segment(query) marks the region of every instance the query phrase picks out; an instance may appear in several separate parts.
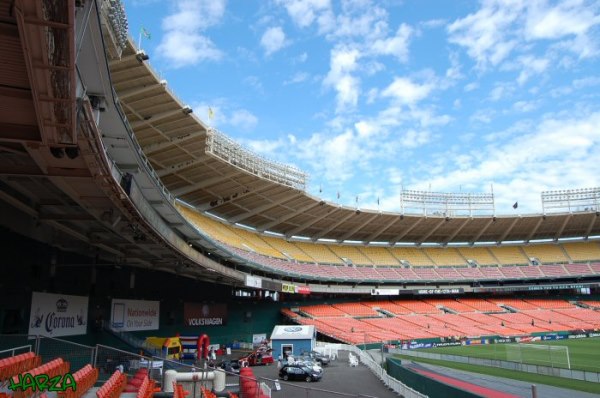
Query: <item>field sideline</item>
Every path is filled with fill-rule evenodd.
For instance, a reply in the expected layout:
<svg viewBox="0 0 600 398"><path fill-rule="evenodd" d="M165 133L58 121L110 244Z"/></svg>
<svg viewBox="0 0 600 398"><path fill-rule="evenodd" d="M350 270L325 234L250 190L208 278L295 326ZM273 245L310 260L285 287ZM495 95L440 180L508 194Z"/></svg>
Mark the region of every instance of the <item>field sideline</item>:
<svg viewBox="0 0 600 398"><path fill-rule="evenodd" d="M600 338L584 338L586 339L556 340L531 343L529 344L543 345L564 346L568 346L571 365L571 369L583 370L600 372ZM418 351L482 358L502 360L507 360L507 344L491 344L489 345L457 346L449 347L443 347L428 349L421 349ZM523 351L521 362L527 363L550 366L548 355L529 351ZM552 357L554 361L553 367L567 367L565 358L564 351L552 351Z"/></svg>

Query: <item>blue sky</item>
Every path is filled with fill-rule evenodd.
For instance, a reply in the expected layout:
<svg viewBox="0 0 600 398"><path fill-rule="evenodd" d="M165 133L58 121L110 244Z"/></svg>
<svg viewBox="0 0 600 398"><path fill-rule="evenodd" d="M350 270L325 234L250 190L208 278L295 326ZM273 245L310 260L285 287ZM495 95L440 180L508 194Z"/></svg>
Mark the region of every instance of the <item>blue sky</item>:
<svg viewBox="0 0 600 398"><path fill-rule="evenodd" d="M131 35L137 42L141 26L151 33L151 39L143 39L142 47L150 56L150 63L183 102L193 107L195 115L266 158L294 165L309 174L309 193L354 207L359 196L359 207L395 211L400 209L399 193L402 188L443 192L489 192L493 184L497 214L541 212L541 191L600 186L600 1L572 0L557 2L538 0L470 1L324 0L124 0ZM208 119L208 106L214 110L214 119ZM518 210L511 207L518 200Z"/></svg>

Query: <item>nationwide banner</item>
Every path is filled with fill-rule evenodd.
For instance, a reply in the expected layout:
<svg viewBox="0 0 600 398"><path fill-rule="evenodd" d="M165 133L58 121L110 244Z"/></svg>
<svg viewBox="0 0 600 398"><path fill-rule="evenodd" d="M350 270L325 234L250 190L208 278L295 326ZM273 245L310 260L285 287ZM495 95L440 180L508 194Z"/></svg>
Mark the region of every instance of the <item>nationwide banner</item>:
<svg viewBox="0 0 600 398"><path fill-rule="evenodd" d="M88 317L88 297L37 292L32 292L32 299L28 335L38 335L50 337L54 337L86 334Z"/></svg>
<svg viewBox="0 0 600 398"><path fill-rule="evenodd" d="M219 326L226 325L227 321L227 304L212 304L190 303L184 303L184 324L187 326Z"/></svg>
<svg viewBox="0 0 600 398"><path fill-rule="evenodd" d="M113 299L111 307L111 328L115 330L122 331L159 330L159 315L160 301L133 300L119 299Z"/></svg>

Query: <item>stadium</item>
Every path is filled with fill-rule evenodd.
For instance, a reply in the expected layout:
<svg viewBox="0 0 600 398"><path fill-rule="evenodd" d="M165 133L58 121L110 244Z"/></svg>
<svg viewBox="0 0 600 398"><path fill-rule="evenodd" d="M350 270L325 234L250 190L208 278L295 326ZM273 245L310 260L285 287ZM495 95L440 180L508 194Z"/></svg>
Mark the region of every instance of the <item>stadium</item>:
<svg viewBox="0 0 600 398"><path fill-rule="evenodd" d="M295 167L272 161L248 149L197 117L150 65L148 56L128 35L127 19L121 0L57 1L0 0L1 30L0 140L1 232L4 243L0 299L0 358L13 358L25 351L19 365L0 361L0 382L46 363L60 375L68 372L61 361L69 361L75 380L87 389L96 388L98 398L133 392L150 397L155 383L170 384L151 373L136 390L126 390L125 372L133 380L134 367L113 373L114 367L124 361L172 360L168 337L192 336L192 358L213 343L214 350L253 349L253 344L270 338L275 325L314 326L320 348L351 350L388 387L402 396L436 396L436 391L416 392L400 365L383 364L385 351L426 356L414 348L460 346L499 346L536 341L592 339L600 334L600 187L539 192L543 213L508 216L496 213L494 194L402 190L400 213L341 205L308 193L308 174ZM559 349L527 371L598 383L600 369L571 366L575 358ZM240 396L270 396L271 390L255 388L238 375ZM506 349L505 361L525 362L522 351ZM153 335L163 338L156 352L146 344ZM185 398L181 383L163 390ZM367 349L381 350L380 359L373 361ZM302 396L330 396L307 390Z"/></svg>

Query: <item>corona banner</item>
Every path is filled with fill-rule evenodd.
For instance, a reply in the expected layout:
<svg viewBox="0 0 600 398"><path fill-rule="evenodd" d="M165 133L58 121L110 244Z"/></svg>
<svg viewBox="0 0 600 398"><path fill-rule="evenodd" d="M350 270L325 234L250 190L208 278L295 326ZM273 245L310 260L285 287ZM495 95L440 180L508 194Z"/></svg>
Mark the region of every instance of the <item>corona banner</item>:
<svg viewBox="0 0 600 398"><path fill-rule="evenodd" d="M54 337L86 334L88 317L88 297L37 292L32 292L32 299L28 335L38 335L50 337Z"/></svg>

